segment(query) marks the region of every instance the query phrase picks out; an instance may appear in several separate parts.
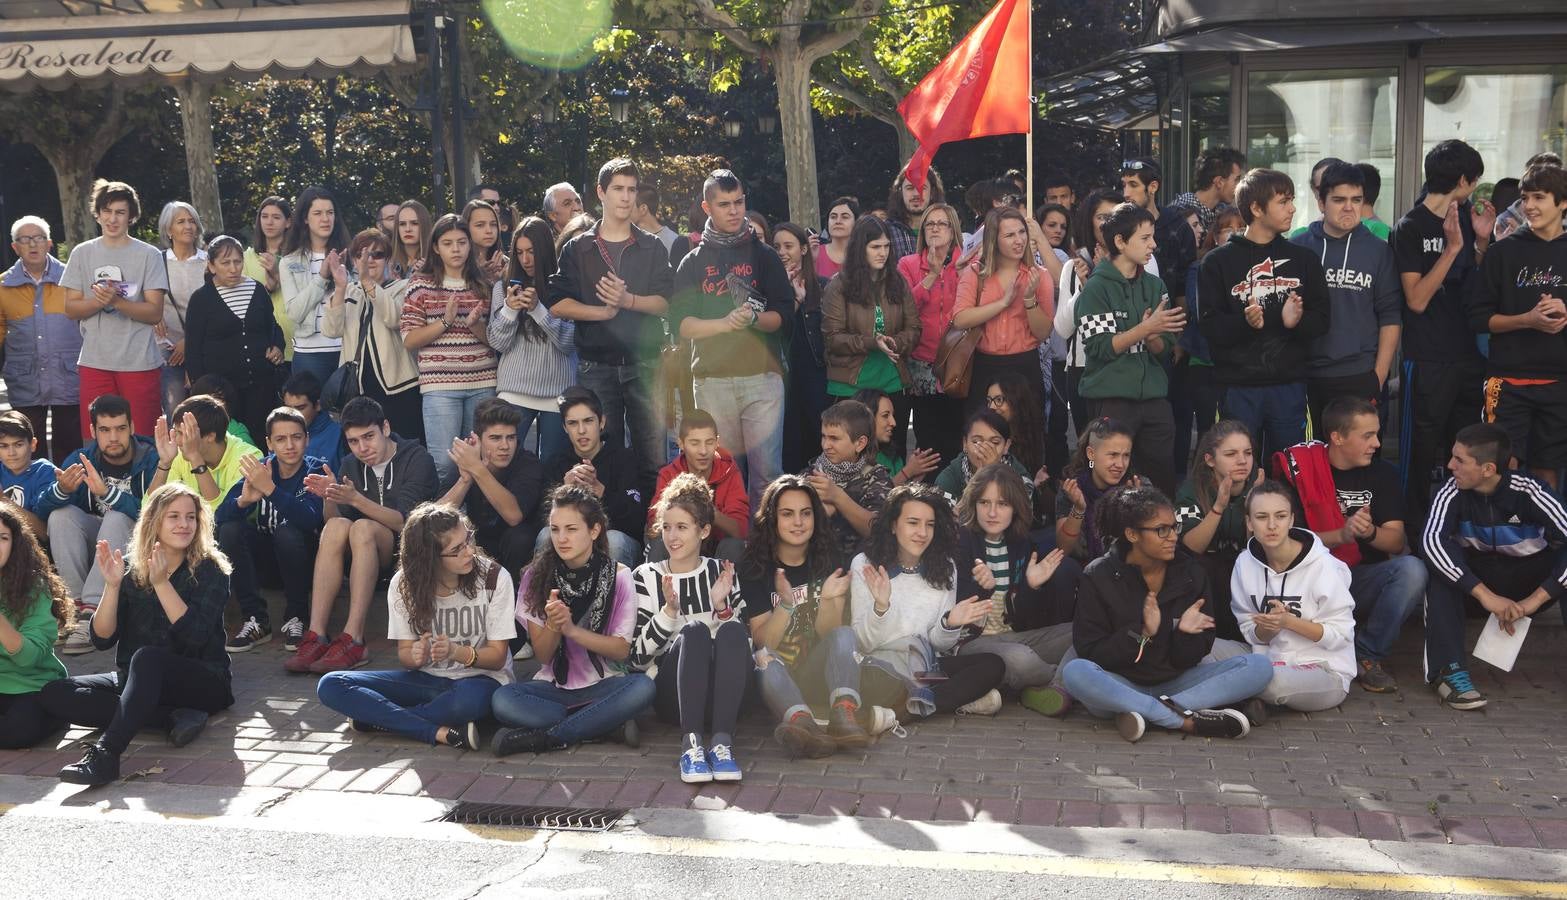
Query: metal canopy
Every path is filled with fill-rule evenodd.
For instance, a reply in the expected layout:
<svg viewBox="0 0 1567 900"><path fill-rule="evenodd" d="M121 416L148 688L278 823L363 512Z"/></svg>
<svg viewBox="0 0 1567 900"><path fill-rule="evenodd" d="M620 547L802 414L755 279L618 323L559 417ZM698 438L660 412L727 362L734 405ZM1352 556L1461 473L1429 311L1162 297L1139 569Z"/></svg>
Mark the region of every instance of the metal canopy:
<svg viewBox="0 0 1567 900"><path fill-rule="evenodd" d="M1119 52L1097 63L1054 76L1041 86L1046 105L1045 120L1110 130L1130 127L1158 113L1157 71L1162 65L1142 56L1139 48Z"/></svg>
<svg viewBox="0 0 1567 900"><path fill-rule="evenodd" d="M325 76L345 71L368 73L416 63L409 21L410 0L46 0L0 0L0 86L23 91L39 86L60 90L73 83L121 82L191 77L207 81L274 75L280 77Z"/></svg>
<svg viewBox="0 0 1567 900"><path fill-rule="evenodd" d="M1472 40L1481 38L1532 37L1567 34L1567 17L1546 18L1374 21L1340 20L1330 24L1293 22L1252 23L1219 27L1178 37L1138 48L1139 53L1234 52L1255 52L1388 43L1395 44L1441 40Z"/></svg>

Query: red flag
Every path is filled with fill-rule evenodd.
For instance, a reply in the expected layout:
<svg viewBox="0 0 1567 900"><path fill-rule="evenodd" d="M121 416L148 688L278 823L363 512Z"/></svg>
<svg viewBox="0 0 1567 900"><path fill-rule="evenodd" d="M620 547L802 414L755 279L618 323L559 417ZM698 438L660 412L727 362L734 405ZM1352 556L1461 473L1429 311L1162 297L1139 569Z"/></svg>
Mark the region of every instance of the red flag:
<svg viewBox="0 0 1567 900"><path fill-rule="evenodd" d="M993 135L1028 132L1033 114L1030 101L1031 71L1029 56L1029 0L1001 0L899 104L898 111L920 145L904 170L911 181L923 190L926 173L937 149L943 143Z"/></svg>

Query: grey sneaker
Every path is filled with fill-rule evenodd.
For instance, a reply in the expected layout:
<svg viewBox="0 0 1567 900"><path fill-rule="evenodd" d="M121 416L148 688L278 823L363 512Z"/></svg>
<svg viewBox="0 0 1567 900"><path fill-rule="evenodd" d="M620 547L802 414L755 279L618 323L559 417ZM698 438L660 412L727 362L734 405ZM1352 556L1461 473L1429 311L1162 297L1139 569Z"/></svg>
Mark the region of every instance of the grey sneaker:
<svg viewBox="0 0 1567 900"><path fill-rule="evenodd" d="M1464 711L1479 709L1487 705L1487 698L1474 687L1467 671L1460 669L1447 673L1436 682L1436 690L1441 700L1451 708Z"/></svg>
<svg viewBox="0 0 1567 900"><path fill-rule="evenodd" d="M1129 742L1136 743L1145 735L1146 725L1144 718L1138 712L1123 712L1115 716L1116 727L1121 736Z"/></svg>
<svg viewBox="0 0 1567 900"><path fill-rule="evenodd" d="M95 651L89 631L90 622L86 619L80 619L65 633L59 652L66 655L81 655Z"/></svg>
<svg viewBox="0 0 1567 900"><path fill-rule="evenodd" d="M957 708L956 713L960 715L976 715L993 716L1002 708L1002 698L998 690L992 689L981 697Z"/></svg>
<svg viewBox="0 0 1567 900"><path fill-rule="evenodd" d="M1398 691L1397 682L1383 667L1380 661L1361 658L1358 662L1358 671L1357 678L1363 690L1374 693L1389 693Z"/></svg>

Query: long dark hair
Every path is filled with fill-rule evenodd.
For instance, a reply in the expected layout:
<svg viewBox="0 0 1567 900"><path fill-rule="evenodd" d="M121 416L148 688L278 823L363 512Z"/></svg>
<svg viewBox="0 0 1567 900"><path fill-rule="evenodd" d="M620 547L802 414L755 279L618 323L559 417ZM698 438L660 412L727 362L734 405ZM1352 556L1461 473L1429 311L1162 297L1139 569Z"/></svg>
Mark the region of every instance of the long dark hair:
<svg viewBox="0 0 1567 900"><path fill-rule="evenodd" d="M805 286L805 297L801 305L805 309L816 309L820 307L822 288L821 280L815 273L814 254L806 230L797 224L790 222L782 222L774 226L774 240L780 232L787 233L794 237L802 248L801 269L801 276Z"/></svg>
<svg viewBox="0 0 1567 900"><path fill-rule="evenodd" d="M1013 509L1013 518L1006 532L1008 539L1025 540L1029 537L1032 514L1032 502L1028 486L1021 475L1004 461L989 464L976 471L966 486L957 506L956 514L960 525L977 535L984 536L977 517L977 505L988 487L994 484Z"/></svg>
<svg viewBox="0 0 1567 900"><path fill-rule="evenodd" d="M1043 228L1044 222L1047 216L1053 213L1060 214L1066 222L1066 228L1063 238L1063 244L1058 249L1071 255L1075 250L1075 243L1071 212L1065 206L1055 203L1047 203L1040 206L1035 213L1037 223Z"/></svg>
<svg viewBox="0 0 1567 900"><path fill-rule="evenodd" d="M482 210L488 210L494 215L496 223L496 242L488 248L478 248L475 242L475 250L483 255L486 261L498 253L504 253L506 249L502 245L503 222L499 211L494 204L482 199L472 199L461 210L460 217L465 225L469 223L474 212Z"/></svg>
<svg viewBox="0 0 1567 900"><path fill-rule="evenodd" d="M327 238L326 251L343 250L348 246L351 238L343 214L331 192L327 188L317 185L312 185L302 190L294 207L295 214L286 233L280 255L286 256L302 251L306 253L313 252L308 221L310 209L314 202L324 200L332 204L335 213L333 231Z"/></svg>
<svg viewBox="0 0 1567 900"><path fill-rule="evenodd" d="M589 530L597 525L599 532L593 543L593 553L608 555L608 520L599 499L586 489L576 485L561 485L550 494L544 509L545 530L547 534L549 513L556 509L575 509L583 518ZM530 573L521 602L528 613L542 620L544 615L544 606L555 582L557 571L565 564L556 552L552 540L546 539L537 551L528 569Z"/></svg>
<svg viewBox="0 0 1567 900"><path fill-rule="evenodd" d="M911 502L924 503L932 509L934 516L934 534L921 559L921 575L932 587L943 590L954 587L958 541L956 519L945 493L933 486L922 484L910 484L897 487L889 495L881 512L874 521L865 554L870 564L880 566L895 566L898 560L898 547L894 529L905 505Z"/></svg>
<svg viewBox="0 0 1567 900"><path fill-rule="evenodd" d="M1189 470L1189 478L1200 508L1205 511L1210 509L1217 498L1214 469L1206 462L1205 457L1216 453L1219 446L1228 438L1237 434L1245 435L1252 444L1255 453L1256 443L1245 424L1239 420L1225 419L1218 422L1201 436ZM1254 456L1253 465L1255 471L1257 464Z"/></svg>
<svg viewBox="0 0 1567 900"><path fill-rule="evenodd" d="M867 245L877 239L890 239L884 223L873 215L864 215L857 220L851 232L842 270L838 276L844 279L845 302L874 306L879 304L892 305L900 291L909 291L907 285L896 270L896 261L889 252L887 263L879 270L872 270L866 258Z"/></svg>
<svg viewBox="0 0 1567 900"><path fill-rule="evenodd" d="M253 223L251 246L258 254L271 251L267 239L261 228L260 219L260 213L270 206L276 207L283 215L286 222L284 232L279 238L279 248L286 244L288 237L288 231L292 221L292 212L287 200L283 197L274 195L266 197L258 206L256 217Z"/></svg>
<svg viewBox="0 0 1567 900"><path fill-rule="evenodd" d="M50 599L50 611L62 628L74 621L74 609L69 590L53 568L38 539L18 507L8 501L0 501L0 524L11 534L12 546L8 560L0 570L0 611L19 629L30 613L39 592L45 592Z"/></svg>
<svg viewBox="0 0 1567 900"><path fill-rule="evenodd" d="M523 288L534 287L541 295L549 277L557 273L558 265L553 238L549 224L537 216L527 216L515 229L512 236L512 246L507 249L510 254L505 275L506 281L520 281ZM525 338L531 342L538 343L548 340L544 330L531 316L519 316L519 322ZM521 261L521 254L516 251L516 242L518 237L525 237L531 242L534 261L534 273L529 276Z"/></svg>
<svg viewBox="0 0 1567 900"><path fill-rule="evenodd" d="M1130 439L1134 439L1134 433L1116 420L1108 417L1101 417L1091 421L1079 439L1077 448L1064 473L1068 476L1074 476L1089 470L1087 452L1090 447L1097 449L1105 440L1115 436L1124 436ZM1123 481L1133 473L1129 467Z"/></svg>
<svg viewBox="0 0 1567 900"><path fill-rule="evenodd" d="M401 219L401 213L405 210L414 210L420 229L421 246L417 257L408 258L406 249L401 240L398 227L395 223L389 238L392 250L389 262L389 269L397 271L405 276L411 275L413 263L428 256L430 247L430 235L432 218L428 209L420 201L409 199L399 205L397 218Z"/></svg>
<svg viewBox="0 0 1567 900"><path fill-rule="evenodd" d="M813 515L813 529L806 555L807 576L812 583L824 580L840 565L838 545L827 514L819 496L806 479L798 475L786 474L769 483L764 490L749 533L739 568L741 577L748 580L770 579L778 566L775 554L778 542L777 511L783 495L790 491L801 491L809 498Z"/></svg>
<svg viewBox="0 0 1567 900"><path fill-rule="evenodd" d="M1106 203L1118 205L1126 201L1124 197L1118 190L1100 189L1092 192L1075 210L1075 216L1071 225L1072 241L1077 251L1092 255L1094 250L1102 241L1094 222L1095 211L1099 205Z"/></svg>
<svg viewBox="0 0 1567 900"><path fill-rule="evenodd" d="M1032 474L1044 464L1044 438L1043 403L1037 392L1035 383L1018 371L1005 371L986 386L987 394L990 386L996 386L1006 399L1014 417L1010 421L1012 435L1012 455Z"/></svg>
<svg viewBox="0 0 1567 900"><path fill-rule="evenodd" d="M438 286L442 283L445 273L445 265L436 249L440 238L453 231L460 231L469 241L469 251L463 266L463 278L470 290L487 291L489 283L478 261L479 252L464 221L457 214L446 214L439 219L432 228L423 267L415 274L422 276Z"/></svg>
<svg viewBox="0 0 1567 900"><path fill-rule="evenodd" d="M402 529L399 569L402 575L400 594L409 625L415 633L422 634L433 629L444 540L453 530L461 529L472 534L473 526L464 514L453 507L431 502L421 504L410 513ZM476 545L474 549L474 567L458 579L458 592L465 597L475 597L491 566L497 565Z"/></svg>
<svg viewBox="0 0 1567 900"><path fill-rule="evenodd" d="M1125 544L1124 533L1127 529L1134 529L1153 518L1161 509L1174 509L1171 501L1156 488L1147 485L1135 487L1122 485L1112 489L1101 498L1096 509L1096 523L1103 546L1108 549L1118 543Z"/></svg>

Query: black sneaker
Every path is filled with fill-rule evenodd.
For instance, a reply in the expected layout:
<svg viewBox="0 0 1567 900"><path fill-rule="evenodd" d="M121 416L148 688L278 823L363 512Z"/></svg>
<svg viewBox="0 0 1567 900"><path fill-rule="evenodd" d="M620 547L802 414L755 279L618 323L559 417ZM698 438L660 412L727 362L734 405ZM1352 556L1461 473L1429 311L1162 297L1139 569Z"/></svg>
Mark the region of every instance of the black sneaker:
<svg viewBox="0 0 1567 900"><path fill-rule="evenodd" d="M112 752L99 741L87 745L82 759L76 763L65 766L59 771L58 778L65 783L89 786L100 786L109 784L117 780L120 774L119 755Z"/></svg>
<svg viewBox="0 0 1567 900"><path fill-rule="evenodd" d="M306 630L303 622L297 617L291 617L283 624L279 630L284 642L284 649L291 653L297 650Z"/></svg>
<svg viewBox="0 0 1567 900"><path fill-rule="evenodd" d="M1364 691L1376 693L1389 693L1398 691L1397 681L1385 670L1380 661L1361 658L1357 662L1357 679Z"/></svg>
<svg viewBox="0 0 1567 900"><path fill-rule="evenodd" d="M382 733L387 733L387 729L362 720L350 719L351 728L356 732L365 734Z"/></svg>
<svg viewBox="0 0 1567 900"><path fill-rule="evenodd" d="M1250 726L1246 715L1236 710L1225 708L1198 710L1189 714L1194 727L1193 732L1196 736L1209 737L1239 738L1248 735Z"/></svg>
<svg viewBox="0 0 1567 900"><path fill-rule="evenodd" d="M170 711L170 727L168 735L171 744L176 747L183 747L191 743L205 728L209 720L208 714L198 710L186 708L177 708Z"/></svg>
<svg viewBox="0 0 1567 900"><path fill-rule="evenodd" d="M611 740L622 744L631 749L636 749L640 747L640 732L638 724L634 717L626 721L616 730L611 733Z"/></svg>
<svg viewBox="0 0 1567 900"><path fill-rule="evenodd" d="M495 756L502 757L522 753L540 753L563 748L565 745L551 737L545 730L520 727L501 728L492 739L491 748Z"/></svg>
<svg viewBox="0 0 1567 900"><path fill-rule="evenodd" d="M836 752L838 743L826 733L809 714L802 714L775 727L774 739L789 752L792 758L808 758L813 759L824 758Z"/></svg>
<svg viewBox="0 0 1567 900"><path fill-rule="evenodd" d="M447 726L445 744L450 747L459 750L470 750L475 749L478 739L476 723L471 722L457 727Z"/></svg>
<svg viewBox="0 0 1567 900"><path fill-rule="evenodd" d="M272 632L269 625L259 622L256 617L250 617L241 626L234 636L227 641L225 645L226 652L239 653L247 652L255 647L269 642L272 638Z"/></svg>

